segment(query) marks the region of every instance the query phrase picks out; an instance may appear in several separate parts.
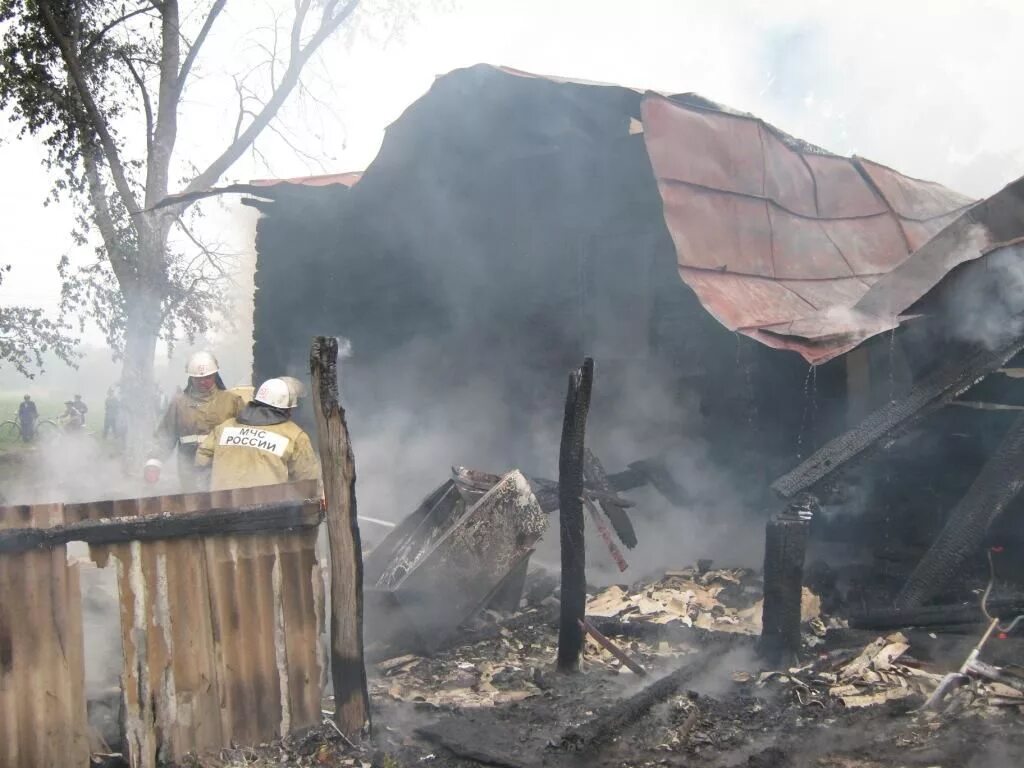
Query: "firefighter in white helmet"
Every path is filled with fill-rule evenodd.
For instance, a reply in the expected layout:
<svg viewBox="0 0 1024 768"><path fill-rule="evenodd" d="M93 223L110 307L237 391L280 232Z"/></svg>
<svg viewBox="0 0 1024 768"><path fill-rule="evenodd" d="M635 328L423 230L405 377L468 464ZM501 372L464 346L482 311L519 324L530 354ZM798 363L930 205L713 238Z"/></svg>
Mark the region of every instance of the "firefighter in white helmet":
<svg viewBox="0 0 1024 768"><path fill-rule="evenodd" d="M302 381L292 376L283 376L279 379L284 382L288 387L290 395L290 407L293 409L299 407L299 399L306 395L306 388Z"/></svg>
<svg viewBox="0 0 1024 768"><path fill-rule="evenodd" d="M215 428L200 445L195 458L196 468L211 468L210 491L268 485L305 480L320 480L320 467L308 435L290 419L295 399L287 383L275 377L263 383L252 400L237 417L229 419Z"/></svg>
<svg viewBox="0 0 1024 768"><path fill-rule="evenodd" d="M245 403L237 396L227 391L220 376L218 362L212 354L204 351L193 354L187 364L188 383L185 389L174 396L158 426L156 434L156 446L150 455L143 475L148 482L156 482L160 476L161 463L171 451L176 449L180 482L184 491L199 490L199 480L195 472L195 456L199 445L214 427L240 413Z"/></svg>

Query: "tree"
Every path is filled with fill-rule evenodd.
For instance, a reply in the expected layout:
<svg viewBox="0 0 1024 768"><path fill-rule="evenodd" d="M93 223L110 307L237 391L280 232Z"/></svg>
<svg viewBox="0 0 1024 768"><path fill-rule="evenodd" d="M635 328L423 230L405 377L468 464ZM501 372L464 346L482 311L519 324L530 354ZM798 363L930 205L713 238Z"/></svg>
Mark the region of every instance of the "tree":
<svg viewBox="0 0 1024 768"><path fill-rule="evenodd" d="M77 356L74 346L74 341L68 334L69 329L60 323L48 319L40 309L21 306L0 306L0 363L12 364L23 376L34 378L35 372L43 370L44 358L49 351L68 364L73 364ZM11 267L3 265L0 269L0 284Z"/></svg>
<svg viewBox="0 0 1024 768"><path fill-rule="evenodd" d="M95 262L77 270L63 260L64 306L94 316L123 363L122 385L130 428L129 452L140 453L152 422L148 393L152 392L155 349L161 334L172 340L180 330L190 335L205 329L211 312L222 298L217 279L224 268L193 234L186 218L187 203L154 208L173 191L194 192L212 187L269 126L299 82L304 67L321 45L351 17L360 0L295 0L288 40L273 49L268 94L254 106L253 95L239 83L239 111L232 136L205 165L192 165L172 190L172 176L183 163L175 158L180 106L204 47L227 1L198 2L183 11L178 0L0 0L0 17L6 24L0 68L0 102L23 133L39 137L47 147L49 167L55 174L54 194L70 196L81 211L74 235L79 244L97 242ZM172 231L183 233L195 247L189 250L172 245Z"/></svg>

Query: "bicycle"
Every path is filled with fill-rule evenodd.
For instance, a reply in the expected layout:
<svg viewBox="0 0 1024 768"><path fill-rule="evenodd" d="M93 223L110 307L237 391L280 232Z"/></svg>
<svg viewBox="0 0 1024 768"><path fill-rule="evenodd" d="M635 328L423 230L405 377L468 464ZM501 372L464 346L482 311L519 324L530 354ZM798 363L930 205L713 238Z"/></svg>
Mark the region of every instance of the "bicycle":
<svg viewBox="0 0 1024 768"><path fill-rule="evenodd" d="M12 443L21 441L21 427L19 421L15 415L15 418L0 423L0 443ZM54 419L46 419L44 420L38 420L35 425L35 431L30 440L26 442L31 442L39 438L46 438L56 434L61 429Z"/></svg>

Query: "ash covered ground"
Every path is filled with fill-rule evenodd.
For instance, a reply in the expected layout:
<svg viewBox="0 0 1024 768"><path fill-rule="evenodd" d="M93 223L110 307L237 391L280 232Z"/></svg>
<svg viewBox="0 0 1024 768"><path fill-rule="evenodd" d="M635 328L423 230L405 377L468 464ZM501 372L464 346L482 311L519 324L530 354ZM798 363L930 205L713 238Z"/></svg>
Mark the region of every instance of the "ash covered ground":
<svg viewBox="0 0 1024 768"><path fill-rule="evenodd" d="M554 672L559 604L553 580L532 574L521 609L514 613L485 612L438 651L429 655L405 654L369 665L374 738L355 749L328 726L262 748L202 758L193 765L382 766L706 766L710 768L877 768L897 766L928 768L1011 768L1024 760L1024 694L1011 687L977 680L953 693L936 713L921 708L947 672L954 671L977 639L969 628L951 636L849 630L841 619L822 615L817 595L805 594L804 654L792 667L768 668L757 654L759 575L747 569L700 570L688 567L644 583L593 590L587 605L591 620L648 673L643 677L633 673L589 637L580 674L564 675ZM990 652L1013 673L1021 644L1010 636ZM660 686L662 695L646 696Z"/></svg>

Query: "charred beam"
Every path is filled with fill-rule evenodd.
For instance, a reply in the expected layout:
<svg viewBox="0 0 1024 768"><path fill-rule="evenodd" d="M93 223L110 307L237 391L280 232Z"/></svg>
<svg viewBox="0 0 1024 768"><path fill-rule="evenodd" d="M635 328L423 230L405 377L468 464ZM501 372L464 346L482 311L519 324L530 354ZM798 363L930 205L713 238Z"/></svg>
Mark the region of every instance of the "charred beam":
<svg viewBox="0 0 1024 768"><path fill-rule="evenodd" d="M607 517L621 542L628 548L633 549L637 543L636 533L623 505L619 504L616 499L614 490L609 483L608 477L600 461L590 449L585 449L584 456L584 479L586 483L594 488L605 497L598 500L598 504Z"/></svg>
<svg viewBox="0 0 1024 768"><path fill-rule="evenodd" d="M585 618L586 588L583 504L584 477L583 472L585 431L591 396L594 368L593 360L587 357L581 367L569 375L559 459L559 491L561 566L561 608L557 667L562 672L578 671L584 636L579 623Z"/></svg>
<svg viewBox="0 0 1024 768"><path fill-rule="evenodd" d="M810 489L826 477L847 466L855 459L863 458L885 438L893 438L929 414L945 406L984 377L1000 369L1004 363L1024 348L1024 337L995 351L979 349L964 357L959 357L925 378L902 400L893 401L872 413L855 428L833 439L794 469L776 480L771 487L783 497L790 498L803 491Z"/></svg>
<svg viewBox="0 0 1024 768"><path fill-rule="evenodd" d="M710 663L721 656L732 646L724 642L703 652L697 660L661 678L634 695L615 704L583 725L567 730L559 740L559 748L573 752L585 752L598 746L644 716L651 708L676 694L693 680L708 671Z"/></svg>
<svg viewBox="0 0 1024 768"><path fill-rule="evenodd" d="M593 502L589 499L584 499L586 508L608 549L620 572L627 570L629 566L627 562L616 545L606 524L602 518Z"/></svg>
<svg viewBox="0 0 1024 768"><path fill-rule="evenodd" d="M643 479L642 484L649 483L668 501L674 506L681 508L686 507L691 501L685 490L675 479L665 464L663 460L656 458L649 458L629 463L629 471L638 473ZM621 491L623 483L627 482L627 478L623 477L624 473L609 477L613 487Z"/></svg>
<svg viewBox="0 0 1024 768"><path fill-rule="evenodd" d="M462 491L470 497L466 500L472 504L500 481L502 476L464 467L452 467L453 479ZM541 478L527 478L542 510L549 514L559 508L559 485L557 481ZM614 492L604 493L589 485L585 485L583 495L596 502L613 504L624 509L636 506L635 502L622 498Z"/></svg>
<svg viewBox="0 0 1024 768"><path fill-rule="evenodd" d="M316 527L322 519L318 500L251 505L237 508L220 508L180 514L162 514L86 521L44 528L8 529L0 532L0 556L43 548L52 548L76 541L94 545L105 545L141 541L169 540L188 537L266 533Z"/></svg>
<svg viewBox="0 0 1024 768"><path fill-rule="evenodd" d="M908 608L922 605L941 591L962 569L968 559L977 553L991 524L1018 494L1024 484L1024 416L1018 416L965 495L952 511L941 533L915 569L894 602L898 608Z"/></svg>
<svg viewBox="0 0 1024 768"><path fill-rule="evenodd" d="M313 400L322 468L331 568L331 620L330 649L332 678L336 704L334 718L339 729L348 739L357 739L369 730L371 726L363 641L363 562L357 516L355 489L355 464L344 411L338 400L337 366L338 344L337 339L320 336L314 339L310 354Z"/></svg>
<svg viewBox="0 0 1024 768"><path fill-rule="evenodd" d="M617 659L625 666L637 675L642 677L647 675L647 671L639 664L632 659L599 631L588 621L585 620L580 622L581 629L587 633L600 645Z"/></svg>
<svg viewBox="0 0 1024 768"><path fill-rule="evenodd" d="M851 629L887 630L911 627L942 627L954 625L973 625L985 623L987 620L979 604L940 605L906 608L884 608L852 614L847 618ZM992 600L988 601L987 608L992 615L1001 616L1009 616L1024 613L1024 597L1010 599Z"/></svg>
<svg viewBox="0 0 1024 768"><path fill-rule="evenodd" d="M809 532L809 521L780 516L767 522L764 567L764 596L761 639L759 649L762 655L774 664L789 663L799 654L801 641L800 628L803 567Z"/></svg>

